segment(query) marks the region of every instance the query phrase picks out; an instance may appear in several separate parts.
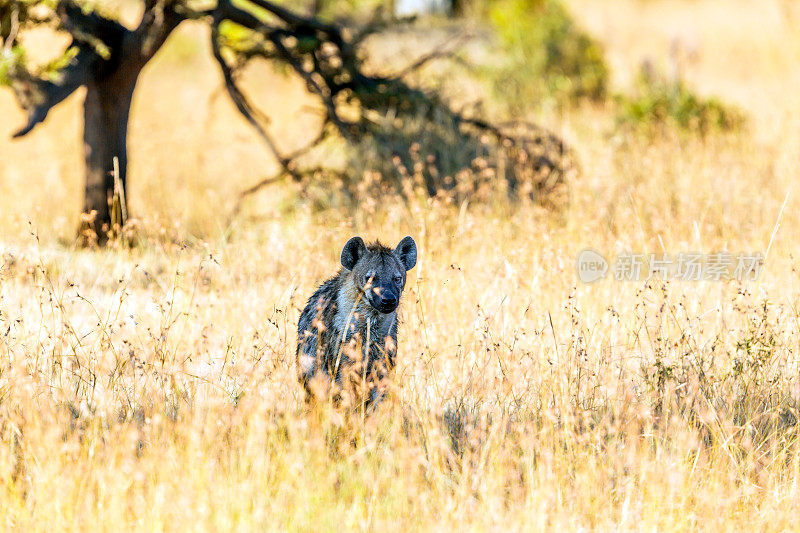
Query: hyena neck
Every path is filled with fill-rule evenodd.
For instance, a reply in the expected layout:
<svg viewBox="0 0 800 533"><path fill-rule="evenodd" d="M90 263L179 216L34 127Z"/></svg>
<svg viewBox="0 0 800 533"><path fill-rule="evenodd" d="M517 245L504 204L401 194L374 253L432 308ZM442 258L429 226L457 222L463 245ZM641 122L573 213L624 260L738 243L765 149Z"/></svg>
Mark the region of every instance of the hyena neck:
<svg viewBox="0 0 800 533"><path fill-rule="evenodd" d="M337 307L334 322L335 328L340 335L344 335L345 341L349 341L355 333L359 333L362 338L366 338L368 330L372 341L382 343L389 333L396 319L396 310L390 313L381 313L375 309L366 301L364 296L355 284L352 273L344 272L340 274L341 283L336 297L337 301Z"/></svg>

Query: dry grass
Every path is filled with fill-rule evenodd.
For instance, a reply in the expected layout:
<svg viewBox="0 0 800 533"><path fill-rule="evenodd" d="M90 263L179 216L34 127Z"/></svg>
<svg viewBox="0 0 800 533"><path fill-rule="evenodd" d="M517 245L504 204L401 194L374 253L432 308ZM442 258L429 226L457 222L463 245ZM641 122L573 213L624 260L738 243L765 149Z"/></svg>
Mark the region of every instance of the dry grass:
<svg viewBox="0 0 800 533"><path fill-rule="evenodd" d="M26 140L5 141L21 119L6 91L0 94L0 238L0 528L26 530L488 529L795 530L800 499L799 376L800 293L793 237L800 231L797 190L791 192L771 247L761 283L578 283L574 268L576 253L588 245L604 252L766 251L785 197L797 180L800 143L799 19L774 15L793 8L787 2L615 2L602 17L598 3L575 0L571 6L607 45L617 84L623 84L645 52L667 62L674 27L696 40L701 53L685 74L698 90L730 98L749 111L752 126L740 134L696 140L669 136L651 140L612 134L613 116L599 107L537 117L567 137L581 156L584 174L572 193L572 208L562 217L497 202L456 206L421 199L372 203L355 213L332 209L319 213L293 201L295 190L280 185L257 196L230 227L225 223L238 191L268 174L274 164L224 98L207 102L219 84L196 27L183 30L145 74L137 96L132 127L131 208L140 218L140 244L131 250L83 251L69 245L80 204L79 99L73 98ZM300 308L317 283L334 271L340 246L356 233L389 241L414 234L421 251L404 299L396 389L378 413L366 419L324 409L306 414L294 367L295 328ZM265 70L251 73L250 86L274 117L274 129L288 145L300 143L315 118L304 111L296 82Z"/></svg>

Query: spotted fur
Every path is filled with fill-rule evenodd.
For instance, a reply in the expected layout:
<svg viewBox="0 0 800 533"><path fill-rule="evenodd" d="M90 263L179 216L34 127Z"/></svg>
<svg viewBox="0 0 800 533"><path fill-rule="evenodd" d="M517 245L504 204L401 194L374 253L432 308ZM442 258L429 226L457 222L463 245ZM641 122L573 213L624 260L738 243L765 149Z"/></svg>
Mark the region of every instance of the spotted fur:
<svg viewBox="0 0 800 533"><path fill-rule="evenodd" d="M395 365L397 343L398 309L400 298L406 282L406 272L416 264L417 249L412 237L405 237L394 250L377 243L367 246L360 237L353 237L343 248L341 256L342 268L337 275L324 282L313 294L302 311L298 325L297 363L300 381L307 393L309 399L319 395L319 388L332 385L336 394L344 388L345 382L355 384L358 394L369 404L381 398L385 389L385 380Z"/></svg>

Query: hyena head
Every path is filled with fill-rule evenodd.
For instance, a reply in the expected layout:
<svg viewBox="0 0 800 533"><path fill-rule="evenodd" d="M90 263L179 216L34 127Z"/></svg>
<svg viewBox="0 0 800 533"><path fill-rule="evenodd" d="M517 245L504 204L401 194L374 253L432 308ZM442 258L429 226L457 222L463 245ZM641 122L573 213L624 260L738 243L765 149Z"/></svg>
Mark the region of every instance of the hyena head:
<svg viewBox="0 0 800 533"><path fill-rule="evenodd" d="M358 290L363 293L366 300L373 308L382 313L391 313L398 307L401 294L406 283L406 272L415 266L417 259L417 248L414 239L406 235L393 251L377 242L367 247L361 237L353 237L345 245L341 254L341 264L347 270L352 272L354 282Z"/></svg>

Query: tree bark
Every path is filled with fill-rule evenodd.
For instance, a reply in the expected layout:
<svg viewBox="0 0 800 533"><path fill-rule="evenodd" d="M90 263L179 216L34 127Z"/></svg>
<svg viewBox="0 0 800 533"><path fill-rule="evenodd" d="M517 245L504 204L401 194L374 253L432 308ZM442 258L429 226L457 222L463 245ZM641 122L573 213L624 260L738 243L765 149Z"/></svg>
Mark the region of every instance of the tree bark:
<svg viewBox="0 0 800 533"><path fill-rule="evenodd" d="M127 129L133 93L140 70L140 66L122 64L109 76L91 78L88 83L84 106L84 143L86 176L83 220L80 231L80 237L84 244L94 240L99 244L106 243L110 233L116 231L115 224L120 226L124 223L119 212L126 212L125 195L127 180ZM115 198L115 168L118 173L121 191ZM115 157L118 164L114 164Z"/></svg>
<svg viewBox="0 0 800 533"><path fill-rule="evenodd" d="M87 90L84 105L84 145L86 176L83 215L78 237L83 245L95 243L102 245L124 225L127 211L127 131L133 94L140 73L184 17L170 9L162 12L153 8L146 10L137 29L131 31L114 22L107 22L104 42L111 48L111 58L95 63L93 71L86 81ZM114 186L118 178L119 188Z"/></svg>

